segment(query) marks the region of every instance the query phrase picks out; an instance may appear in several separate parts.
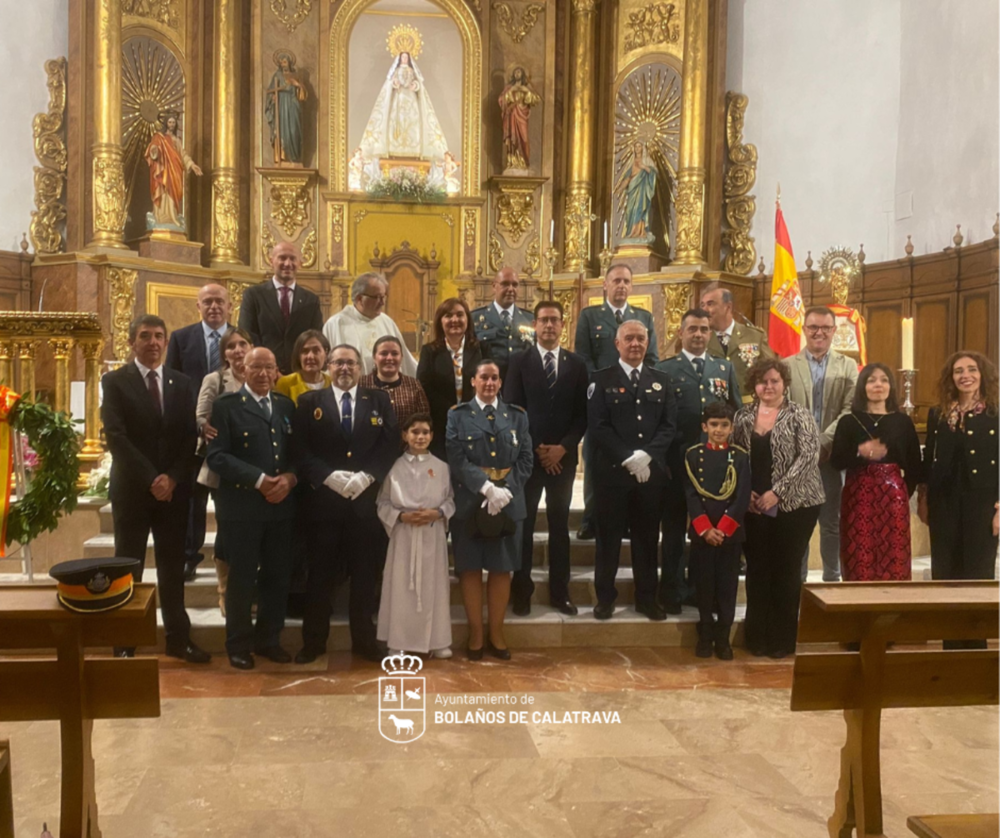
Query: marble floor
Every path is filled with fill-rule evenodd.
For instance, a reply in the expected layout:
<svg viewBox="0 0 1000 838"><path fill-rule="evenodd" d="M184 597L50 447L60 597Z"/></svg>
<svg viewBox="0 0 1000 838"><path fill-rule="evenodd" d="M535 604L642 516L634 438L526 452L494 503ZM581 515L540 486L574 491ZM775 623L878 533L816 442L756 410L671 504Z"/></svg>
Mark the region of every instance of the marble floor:
<svg viewBox="0 0 1000 838"><path fill-rule="evenodd" d="M199 670L161 658L162 715L158 719L98 722L94 737L100 819L105 838L272 838L544 836L548 838L632 838L638 836L753 838L824 838L836 785L844 725L839 713L793 713L788 710L792 663L755 660L738 649L735 662L696 661L688 648L613 648L517 651L512 662L429 661L424 669L429 710L437 698L488 695L526 697L533 712L618 711L621 724L429 724L423 737L409 744L388 743L377 732L379 667L337 653L304 668L264 664L252 673L236 673L220 660ZM998 811L998 715L996 707L886 711L883 716L882 749L885 836L910 836L904 822L908 814ZM58 726L53 723L0 724L0 738L11 738L17 838L39 838L44 820L58 837Z"/></svg>

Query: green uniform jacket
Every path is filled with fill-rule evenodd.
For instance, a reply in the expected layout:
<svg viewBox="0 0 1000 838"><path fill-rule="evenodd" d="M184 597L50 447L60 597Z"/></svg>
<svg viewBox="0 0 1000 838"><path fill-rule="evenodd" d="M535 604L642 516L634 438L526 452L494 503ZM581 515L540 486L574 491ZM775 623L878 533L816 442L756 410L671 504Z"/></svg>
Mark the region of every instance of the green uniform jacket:
<svg viewBox="0 0 1000 838"><path fill-rule="evenodd" d="M619 353L615 346L614 342L618 327L613 309L606 301L603 305L589 306L581 311L576 332L574 351L583 356L591 375L598 370L611 366L619 361ZM656 335L652 316L648 311L627 304L623 313L623 322L629 320L638 320L646 326L649 334L649 345L643 364L655 365L658 359Z"/></svg>
<svg viewBox="0 0 1000 838"><path fill-rule="evenodd" d="M475 334L481 345L484 358L491 358L497 363L502 380L504 378L511 356L534 345L533 312L514 306L510 327L505 328L495 305L492 301L489 305L475 309L471 313Z"/></svg>
<svg viewBox="0 0 1000 838"><path fill-rule="evenodd" d="M295 471L290 458L292 419L295 408L292 400L272 390L272 414L270 420L245 387L235 392L219 395L213 406L211 424L219 433L208 445L207 458L209 467L220 476L220 485L215 494L216 515L221 520L281 520L295 517L294 491L279 504L270 504L254 486L261 474L272 476Z"/></svg>
<svg viewBox="0 0 1000 838"><path fill-rule="evenodd" d="M771 358L777 356L767 343L767 335L763 330L755 326L735 322L727 350L723 348L717 335L713 332L706 350L710 355L730 361L736 371L736 377L744 403L752 401L753 393L747 382L747 370L760 357Z"/></svg>
<svg viewBox="0 0 1000 838"><path fill-rule="evenodd" d="M667 460L673 474L682 464L683 453L690 447L702 441L701 418L705 405L716 402L727 402L736 410L742 406L739 387L733 365L728 361L707 355L702 377L698 377L693 365L682 353L657 364L656 369L666 373L669 379L669 387L677 403L677 432ZM682 475L672 474L676 478Z"/></svg>

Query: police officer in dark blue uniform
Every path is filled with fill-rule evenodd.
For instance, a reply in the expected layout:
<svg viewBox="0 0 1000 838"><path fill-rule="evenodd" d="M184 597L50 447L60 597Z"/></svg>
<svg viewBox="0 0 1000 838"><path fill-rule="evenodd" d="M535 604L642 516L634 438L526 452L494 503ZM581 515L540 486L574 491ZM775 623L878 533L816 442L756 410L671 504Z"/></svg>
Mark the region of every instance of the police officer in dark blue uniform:
<svg viewBox="0 0 1000 838"><path fill-rule="evenodd" d="M657 538L663 491L667 478L666 456L676 433L676 403L667 376L645 362L648 345L648 330L641 321L625 321L617 330L618 363L595 374L588 389L588 419L596 450L594 459L596 536L595 585L598 602L593 612L598 619L609 619L614 613L615 585L622 539L627 525L630 530L636 610L652 620L665 620L666 614L656 601L657 575Z"/></svg>
<svg viewBox="0 0 1000 838"><path fill-rule="evenodd" d="M498 366L501 380L505 379L508 365L512 356L531 347L534 342L534 332L532 327L534 316L532 312L516 306L520 279L514 268L504 267L496 275L493 282L494 300L489 305L474 309L471 313L474 330L482 348L483 356L492 358Z"/></svg>
<svg viewBox="0 0 1000 838"><path fill-rule="evenodd" d="M657 364L657 369L667 373L670 389L677 401L677 433L667 459L671 477L664 492L664 508L662 518L662 568L657 599L669 614L681 614L681 602L691 593L685 585L683 560L687 511L683 457L686 450L702 440L702 412L708 404L719 402L729 403L736 411L741 405L737 376L732 362L708 354L707 345L712 333L708 311L693 308L683 315L681 325L682 353Z"/></svg>

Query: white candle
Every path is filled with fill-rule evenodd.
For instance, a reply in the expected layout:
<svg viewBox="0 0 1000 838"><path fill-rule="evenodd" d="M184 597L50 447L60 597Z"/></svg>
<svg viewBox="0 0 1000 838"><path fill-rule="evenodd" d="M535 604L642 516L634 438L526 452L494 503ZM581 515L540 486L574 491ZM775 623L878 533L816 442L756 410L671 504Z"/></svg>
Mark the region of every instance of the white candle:
<svg viewBox="0 0 1000 838"><path fill-rule="evenodd" d="M605 219L603 226L603 247L607 248L608 242L608 223Z"/></svg>
<svg viewBox="0 0 1000 838"><path fill-rule="evenodd" d="M914 369L914 320L912 317L906 317L902 319L902 369L906 370L910 370Z"/></svg>
<svg viewBox="0 0 1000 838"><path fill-rule="evenodd" d="M550 222L550 246L554 246L555 223L554 218Z"/></svg>

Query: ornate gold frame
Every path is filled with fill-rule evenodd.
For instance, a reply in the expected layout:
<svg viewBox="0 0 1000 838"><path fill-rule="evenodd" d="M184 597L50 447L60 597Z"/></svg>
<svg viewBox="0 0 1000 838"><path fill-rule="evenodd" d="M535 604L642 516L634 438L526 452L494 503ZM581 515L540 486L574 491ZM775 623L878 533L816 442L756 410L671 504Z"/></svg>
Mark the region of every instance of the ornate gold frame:
<svg viewBox="0 0 1000 838"><path fill-rule="evenodd" d="M462 194L467 197L480 197L480 180L482 115L481 94L482 72L482 36L475 17L463 0L432 0L447 12L458 28L463 43L462 120L462 161L463 175ZM346 166L347 150L348 44L353 27L361 13L376 0L344 0L333 19L330 29L330 109L329 124L332 137L329 148L330 157L329 164L330 181L333 191L347 192Z"/></svg>
<svg viewBox="0 0 1000 838"><path fill-rule="evenodd" d="M146 286L146 311L159 316L159 306L160 298L187 299L196 300L201 286L190 286L167 283L148 282Z"/></svg>

